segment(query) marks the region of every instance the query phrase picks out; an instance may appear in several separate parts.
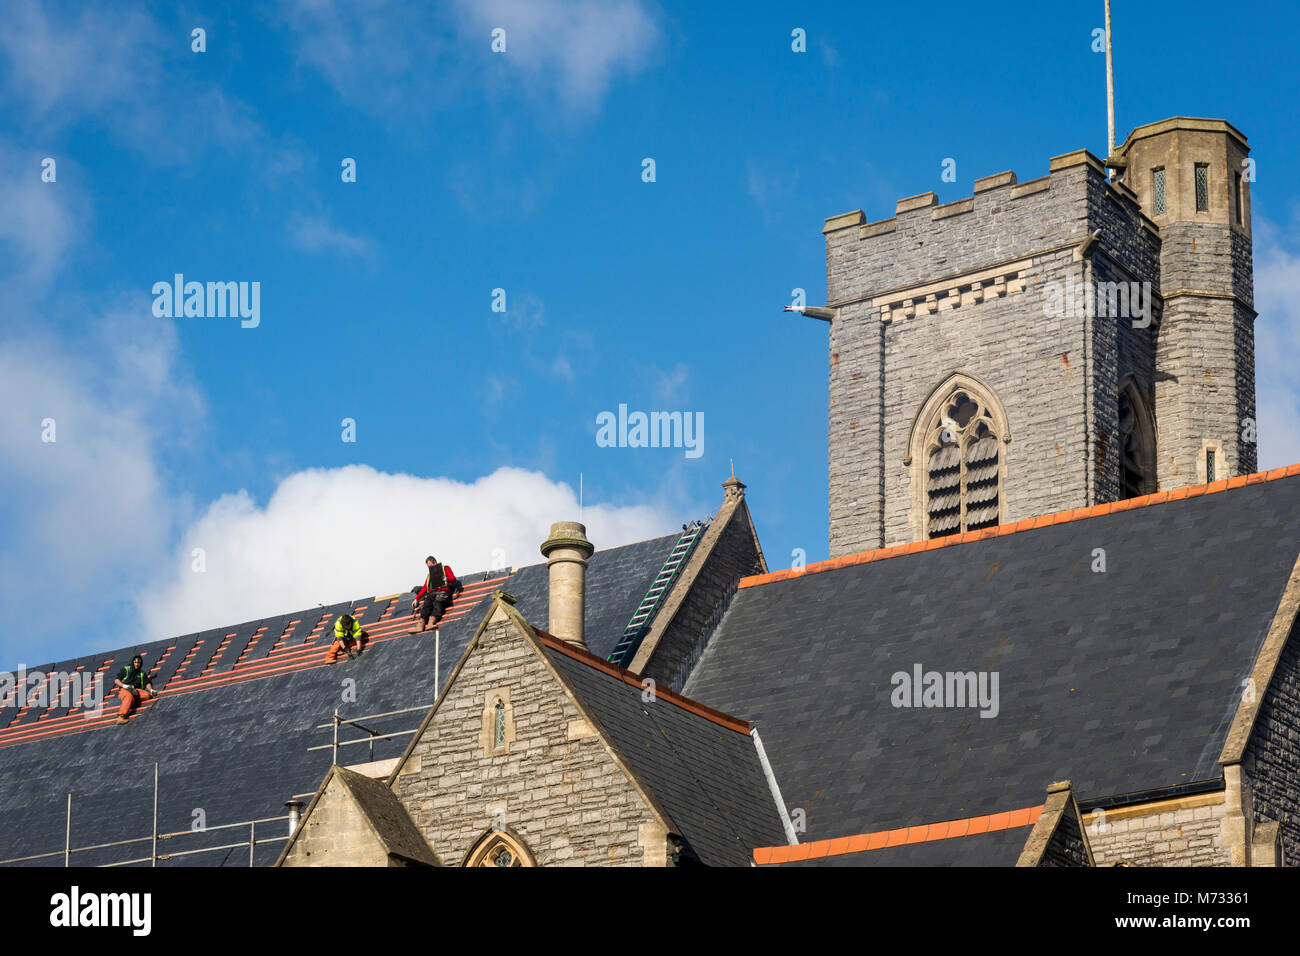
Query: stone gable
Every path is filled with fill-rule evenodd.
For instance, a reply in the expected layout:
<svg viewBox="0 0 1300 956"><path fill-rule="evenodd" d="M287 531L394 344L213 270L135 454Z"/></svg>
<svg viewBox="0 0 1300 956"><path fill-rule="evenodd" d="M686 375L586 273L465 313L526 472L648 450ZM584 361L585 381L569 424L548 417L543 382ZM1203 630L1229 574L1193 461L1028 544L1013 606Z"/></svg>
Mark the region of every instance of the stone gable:
<svg viewBox="0 0 1300 956"><path fill-rule="evenodd" d="M392 783L416 826L446 865L458 865L492 827L503 829L524 845L538 865L665 865L668 830L569 694L532 639L522 633L523 620L500 604L466 654L419 737L413 742ZM501 699L505 713L505 734L496 732L496 700Z"/></svg>

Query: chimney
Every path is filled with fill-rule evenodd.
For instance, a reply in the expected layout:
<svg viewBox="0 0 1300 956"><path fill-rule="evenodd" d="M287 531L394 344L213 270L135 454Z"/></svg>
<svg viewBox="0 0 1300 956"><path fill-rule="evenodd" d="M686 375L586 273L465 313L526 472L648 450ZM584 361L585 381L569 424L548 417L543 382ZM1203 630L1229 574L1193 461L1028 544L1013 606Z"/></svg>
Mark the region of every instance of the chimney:
<svg viewBox="0 0 1300 956"><path fill-rule="evenodd" d="M296 799L292 799L284 804L289 810L289 835L293 836L299 824L302 810L305 805L303 801Z"/></svg>
<svg viewBox="0 0 1300 956"><path fill-rule="evenodd" d="M595 550L587 538L584 525L577 522L558 522L551 525L549 538L541 545L541 554L548 559L549 581L549 632L554 636L585 650L584 634L585 576L587 560Z"/></svg>

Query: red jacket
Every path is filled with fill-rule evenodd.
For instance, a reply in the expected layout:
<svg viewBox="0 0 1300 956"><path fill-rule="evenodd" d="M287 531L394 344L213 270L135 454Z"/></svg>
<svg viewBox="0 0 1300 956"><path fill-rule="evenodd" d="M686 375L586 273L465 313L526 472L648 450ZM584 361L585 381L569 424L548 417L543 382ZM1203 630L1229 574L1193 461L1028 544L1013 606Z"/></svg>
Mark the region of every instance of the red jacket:
<svg viewBox="0 0 1300 956"><path fill-rule="evenodd" d="M456 583L456 578L450 566L444 564L442 567L446 578L446 585L430 588L429 576L426 576L425 583L418 592L415 600L418 602L422 600L430 590L437 591L450 592Z"/></svg>

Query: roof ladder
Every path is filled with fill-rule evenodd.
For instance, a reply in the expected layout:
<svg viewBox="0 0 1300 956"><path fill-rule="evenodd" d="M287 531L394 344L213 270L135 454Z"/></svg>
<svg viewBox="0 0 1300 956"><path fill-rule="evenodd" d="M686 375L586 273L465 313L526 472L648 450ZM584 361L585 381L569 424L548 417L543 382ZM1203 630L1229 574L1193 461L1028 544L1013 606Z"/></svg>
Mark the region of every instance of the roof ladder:
<svg viewBox="0 0 1300 956"><path fill-rule="evenodd" d="M708 527L707 522L693 522L685 528L625 629L621 638L607 659L619 667L627 667L630 663L647 631L654 616L693 552L695 546Z"/></svg>

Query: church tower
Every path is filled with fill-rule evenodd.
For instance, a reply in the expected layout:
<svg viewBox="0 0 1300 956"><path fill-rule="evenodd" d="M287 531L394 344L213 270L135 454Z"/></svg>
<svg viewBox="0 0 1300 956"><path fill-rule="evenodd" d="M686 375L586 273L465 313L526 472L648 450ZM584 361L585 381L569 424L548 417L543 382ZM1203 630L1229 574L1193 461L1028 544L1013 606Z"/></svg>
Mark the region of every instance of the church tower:
<svg viewBox="0 0 1300 956"><path fill-rule="evenodd" d="M1254 367L1253 277L1249 183L1253 180L1246 138L1226 121L1180 117L1140 127L1132 132L1118 153L1125 163L1124 180L1136 192L1143 209L1160 229L1163 317L1157 343L1155 397L1155 418L1160 423L1158 473L1162 489L1222 479L1256 470Z"/></svg>
<svg viewBox="0 0 1300 956"><path fill-rule="evenodd" d="M829 322L829 487L831 556L982 529L1022 519L1192 484L1254 470L1254 445L1241 442L1241 419L1254 417L1253 322L1246 139L1224 121L1177 118L1135 129L1113 160L1126 174L1110 179L1105 165L1085 149L1054 157L1047 176L1021 183L1011 171L975 180L972 196L940 206L933 192L898 200L893 217L868 223L861 210L826 219L828 304L809 312Z"/></svg>

